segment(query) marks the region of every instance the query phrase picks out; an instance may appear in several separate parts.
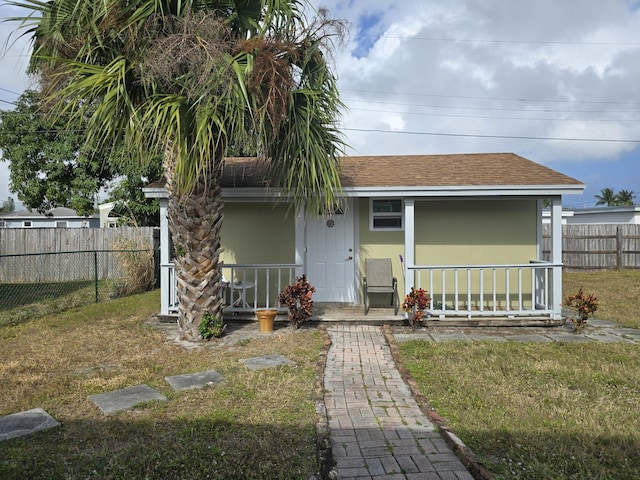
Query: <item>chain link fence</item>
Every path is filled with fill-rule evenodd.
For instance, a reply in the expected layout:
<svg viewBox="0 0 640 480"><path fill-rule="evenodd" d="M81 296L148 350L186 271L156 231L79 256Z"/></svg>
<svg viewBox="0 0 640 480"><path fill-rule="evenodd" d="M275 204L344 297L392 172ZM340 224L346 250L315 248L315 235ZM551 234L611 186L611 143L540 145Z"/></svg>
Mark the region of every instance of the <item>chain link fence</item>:
<svg viewBox="0 0 640 480"><path fill-rule="evenodd" d="M0 325L14 325L41 315L54 313L78 306L102 301L148 290L157 286L159 279L159 255L152 249L137 249L135 250L99 250L29 254L0 255Z"/></svg>

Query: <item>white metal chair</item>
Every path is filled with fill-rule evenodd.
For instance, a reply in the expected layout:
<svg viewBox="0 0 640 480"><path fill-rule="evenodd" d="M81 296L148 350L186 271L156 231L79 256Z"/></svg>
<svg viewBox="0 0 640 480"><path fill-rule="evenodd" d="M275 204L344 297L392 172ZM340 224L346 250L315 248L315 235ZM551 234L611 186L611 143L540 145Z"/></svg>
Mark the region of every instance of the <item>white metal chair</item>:
<svg viewBox="0 0 640 480"><path fill-rule="evenodd" d="M397 279L393 277L392 268L392 263L390 258L369 258L365 260L365 276L363 280L364 300L364 314L367 315L370 305L368 298L369 293L389 293L391 296L391 305L394 306L395 314L398 314L399 305L397 287Z"/></svg>

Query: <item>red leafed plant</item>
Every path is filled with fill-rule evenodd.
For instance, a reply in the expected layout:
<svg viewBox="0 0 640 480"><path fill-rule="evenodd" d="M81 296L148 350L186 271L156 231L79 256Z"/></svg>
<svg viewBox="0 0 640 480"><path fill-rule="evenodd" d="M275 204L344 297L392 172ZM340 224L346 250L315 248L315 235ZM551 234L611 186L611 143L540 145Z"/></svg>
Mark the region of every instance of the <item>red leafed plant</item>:
<svg viewBox="0 0 640 480"><path fill-rule="evenodd" d="M308 281L305 274L295 279L294 283L290 284L279 294L278 299L281 304L287 306L289 312L288 317L292 325L295 329L299 328L301 324L307 321L312 314L312 310L313 304L312 295L316 290L314 286Z"/></svg>
<svg viewBox="0 0 640 480"><path fill-rule="evenodd" d="M409 314L408 320L410 325L413 327L417 323L422 321L425 309L429 307L431 300L427 295L427 292L421 288L417 289L417 290L412 286L410 293L406 295L402 305L402 309Z"/></svg>
<svg viewBox="0 0 640 480"><path fill-rule="evenodd" d="M584 328L586 326L587 320L598 308L598 301L594 294L585 295L582 289L579 289L577 294L568 296L565 300L564 305L572 309L576 312L575 316L571 320L574 324L576 333L580 333Z"/></svg>

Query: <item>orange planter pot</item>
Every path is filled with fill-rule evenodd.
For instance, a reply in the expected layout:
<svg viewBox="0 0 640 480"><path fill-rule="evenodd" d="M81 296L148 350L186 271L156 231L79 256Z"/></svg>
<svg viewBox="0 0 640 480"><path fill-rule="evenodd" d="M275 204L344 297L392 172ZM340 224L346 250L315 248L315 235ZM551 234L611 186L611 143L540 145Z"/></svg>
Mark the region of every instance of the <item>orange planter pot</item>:
<svg viewBox="0 0 640 480"><path fill-rule="evenodd" d="M256 315L258 319L259 325L259 331L262 333L272 333L274 330L274 321L277 315L277 310L273 309L262 309L260 310L256 310Z"/></svg>

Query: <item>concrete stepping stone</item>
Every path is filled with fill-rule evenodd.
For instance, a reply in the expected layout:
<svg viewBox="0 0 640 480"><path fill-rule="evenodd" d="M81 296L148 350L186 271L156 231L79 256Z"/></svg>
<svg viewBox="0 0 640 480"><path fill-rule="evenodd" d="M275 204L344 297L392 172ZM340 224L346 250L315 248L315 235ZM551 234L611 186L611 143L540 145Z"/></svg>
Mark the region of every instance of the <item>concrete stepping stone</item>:
<svg viewBox="0 0 640 480"><path fill-rule="evenodd" d="M407 333L405 334L401 333L398 334L394 334L393 336L397 343L402 343L414 340L421 340L429 342L434 341L428 334L414 333Z"/></svg>
<svg viewBox="0 0 640 480"><path fill-rule="evenodd" d="M553 340L547 337L542 335L532 334L525 334L521 335L513 335L505 336L506 339L511 341L522 342L541 343L552 342Z"/></svg>
<svg viewBox="0 0 640 480"><path fill-rule="evenodd" d="M471 340L470 337L463 333L432 333L431 335L433 339L437 342L458 341L467 341Z"/></svg>
<svg viewBox="0 0 640 480"><path fill-rule="evenodd" d="M631 339L636 341L640 341L640 330L636 329L628 328L612 328L607 330L613 334L618 335L622 337Z"/></svg>
<svg viewBox="0 0 640 480"><path fill-rule="evenodd" d="M498 335L476 334L472 334L474 333L470 334L469 333L469 337L477 341L490 341L505 342L508 340L502 336Z"/></svg>
<svg viewBox="0 0 640 480"><path fill-rule="evenodd" d="M196 389L223 383L224 381L223 377L218 372L211 370L213 371L208 371L164 377L165 379L173 388L173 389L178 391L183 390Z"/></svg>
<svg viewBox="0 0 640 480"><path fill-rule="evenodd" d="M570 343L580 343L593 342L594 340L588 337L581 334L570 333L568 334L549 334L548 337L557 342Z"/></svg>
<svg viewBox="0 0 640 480"><path fill-rule="evenodd" d="M296 363L280 355L264 355L266 356L253 357L239 360L240 362L245 364L249 369L253 370L257 370L265 368L271 368L284 365L294 365Z"/></svg>
<svg viewBox="0 0 640 480"><path fill-rule="evenodd" d="M29 435L39 431L60 426L60 423L50 416L46 411L41 408L37 408L9 415L0 418L0 441L3 441Z"/></svg>
<svg viewBox="0 0 640 480"><path fill-rule="evenodd" d="M89 398L103 413L108 414L131 408L140 403L154 401L165 401L166 397L157 391L148 386L143 384L101 394L92 395Z"/></svg>
<svg viewBox="0 0 640 480"><path fill-rule="evenodd" d="M591 334L586 334L587 337L599 342L604 343L636 343L632 340L628 339L612 334L606 333L602 334L598 333Z"/></svg>

